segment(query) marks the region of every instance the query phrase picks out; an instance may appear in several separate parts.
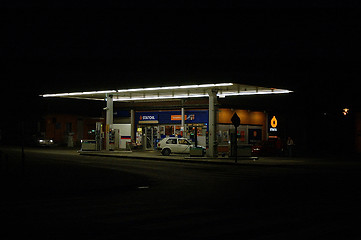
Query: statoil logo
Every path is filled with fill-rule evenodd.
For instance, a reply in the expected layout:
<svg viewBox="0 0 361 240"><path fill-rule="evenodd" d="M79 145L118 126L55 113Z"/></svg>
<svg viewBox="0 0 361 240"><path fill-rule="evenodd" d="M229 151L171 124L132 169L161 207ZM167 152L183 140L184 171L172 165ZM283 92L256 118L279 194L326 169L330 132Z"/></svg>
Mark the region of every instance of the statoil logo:
<svg viewBox="0 0 361 240"><path fill-rule="evenodd" d="M155 120L155 116L153 115L148 115L142 116L141 114L140 119L141 120Z"/></svg>
<svg viewBox="0 0 361 240"><path fill-rule="evenodd" d="M271 125L270 131L272 132L276 132L278 131L277 128L278 122L275 116L273 116L270 123Z"/></svg>

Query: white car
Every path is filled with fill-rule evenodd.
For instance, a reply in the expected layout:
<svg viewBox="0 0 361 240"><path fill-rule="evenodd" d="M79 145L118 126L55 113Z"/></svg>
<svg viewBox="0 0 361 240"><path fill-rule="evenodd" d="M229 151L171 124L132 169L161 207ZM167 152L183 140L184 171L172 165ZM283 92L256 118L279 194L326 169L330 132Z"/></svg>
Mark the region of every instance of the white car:
<svg viewBox="0 0 361 240"><path fill-rule="evenodd" d="M190 152L190 148L193 146L191 142L188 139L184 138L169 137L163 139L158 143L157 148L160 149L162 154L166 156L170 155L170 153L188 153Z"/></svg>

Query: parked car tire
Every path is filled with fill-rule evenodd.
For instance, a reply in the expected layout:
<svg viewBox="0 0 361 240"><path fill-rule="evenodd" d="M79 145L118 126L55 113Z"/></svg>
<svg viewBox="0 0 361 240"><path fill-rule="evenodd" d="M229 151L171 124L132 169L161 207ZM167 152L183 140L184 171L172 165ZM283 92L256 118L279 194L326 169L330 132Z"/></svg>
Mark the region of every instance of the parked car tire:
<svg viewBox="0 0 361 240"><path fill-rule="evenodd" d="M171 152L172 151L168 148L166 148L162 150L162 155L167 156L169 156Z"/></svg>

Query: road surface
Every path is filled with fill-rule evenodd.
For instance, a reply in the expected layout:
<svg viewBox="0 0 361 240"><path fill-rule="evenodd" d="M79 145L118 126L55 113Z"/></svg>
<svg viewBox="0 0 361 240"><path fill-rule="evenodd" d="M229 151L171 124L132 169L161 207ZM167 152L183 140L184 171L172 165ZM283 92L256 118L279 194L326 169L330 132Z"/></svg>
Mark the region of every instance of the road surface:
<svg viewBox="0 0 361 240"><path fill-rule="evenodd" d="M3 149L3 158L1 164L1 185L2 192L0 212L2 220L1 233L2 239L13 239L23 237L34 239L66 239L70 237L85 239L221 239L321 239L331 238L346 239L361 239L359 227L361 208L361 165L357 162L350 164L335 163L318 165L314 164L299 166L241 166L188 163L161 161L80 156L73 151L46 149L26 149L25 164L23 170L19 149Z"/></svg>

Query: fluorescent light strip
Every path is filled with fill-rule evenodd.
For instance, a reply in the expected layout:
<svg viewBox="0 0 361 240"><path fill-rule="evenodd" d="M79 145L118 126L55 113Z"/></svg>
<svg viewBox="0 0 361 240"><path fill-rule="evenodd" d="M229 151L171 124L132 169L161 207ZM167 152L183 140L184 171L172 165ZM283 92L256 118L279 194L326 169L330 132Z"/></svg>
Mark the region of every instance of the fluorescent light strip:
<svg viewBox="0 0 361 240"><path fill-rule="evenodd" d="M126 98L113 98L113 101L131 101L148 100L157 100L170 99L174 99L191 98L208 97L208 95L206 94L196 94L192 95L184 95L166 96L160 96L148 97L144 97Z"/></svg>
<svg viewBox="0 0 361 240"><path fill-rule="evenodd" d="M195 94L193 95L185 95L165 96L160 96L144 97L124 98L114 98L113 101L131 101L152 100L159 100L174 99L193 98L208 97L208 94ZM274 94L278 94L289 93L293 91L279 89L279 90L260 91L256 92L257 91L240 92L221 94L217 94L218 97L236 96L249 95L259 95Z"/></svg>
<svg viewBox="0 0 361 240"><path fill-rule="evenodd" d="M94 94L115 93L117 92L122 93L128 92L149 91L165 90L186 89L201 88L214 87L231 86L234 84L232 83L221 83L217 84L211 84L191 85L176 86L164 87L142 88L132 89L130 89L110 90L100 91L78 92L66 93L48 94L40 95L43 97L62 97L73 96L90 95Z"/></svg>
<svg viewBox="0 0 361 240"><path fill-rule="evenodd" d="M121 92L129 92L146 91L150 91L165 90L184 89L200 88L215 87L227 86L231 86L234 84L232 83L220 83L218 84L210 84L192 85L175 86L163 87L144 88L130 89L121 89L116 91Z"/></svg>
<svg viewBox="0 0 361 240"><path fill-rule="evenodd" d="M177 86L165 87L143 88L134 89L116 90L93 91L85 92L62 93L54 94L45 94L39 96L46 97L68 97L85 99L94 100L103 100L105 99L93 98L85 98L79 96L98 94L115 93L119 92L120 93L144 91L168 90L177 89L183 89L204 88L215 87L228 86L232 86L234 83L221 83L217 84L211 84L191 85ZM149 100L176 99L191 98L208 97L208 94L192 94L190 95L185 95L163 96L139 97L126 97L114 98L113 101L132 101ZM248 91L236 92L228 92L218 93L217 96L223 98L223 97L232 96L252 95L275 94L280 94L293 92L289 90L278 89L269 90Z"/></svg>
<svg viewBox="0 0 361 240"><path fill-rule="evenodd" d="M59 97L74 96L87 95L98 94L111 93L115 93L118 91L114 90L106 90L102 91L97 91L81 92L65 93L52 94L48 94L40 95L43 97Z"/></svg>
<svg viewBox="0 0 361 240"><path fill-rule="evenodd" d="M101 101L105 101L105 99L101 98L103 99L96 98L92 98L80 97L70 97L73 99L90 100Z"/></svg>
<svg viewBox="0 0 361 240"><path fill-rule="evenodd" d="M252 95L259 95L276 94L282 94L289 93L293 92L293 91L281 89L276 89L278 90L270 90L254 91L240 92L230 93L218 94L216 95L220 97L235 96Z"/></svg>

